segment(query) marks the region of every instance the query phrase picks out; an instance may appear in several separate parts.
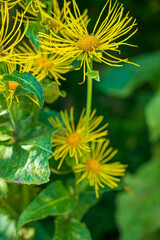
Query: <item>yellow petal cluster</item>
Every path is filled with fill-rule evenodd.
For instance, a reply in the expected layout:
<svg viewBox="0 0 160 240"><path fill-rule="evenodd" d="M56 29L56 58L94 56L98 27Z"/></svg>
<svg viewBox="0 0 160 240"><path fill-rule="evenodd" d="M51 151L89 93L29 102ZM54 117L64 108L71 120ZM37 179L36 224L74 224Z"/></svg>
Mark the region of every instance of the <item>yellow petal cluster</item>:
<svg viewBox="0 0 160 240"><path fill-rule="evenodd" d="M74 15L70 9L65 0L64 3L64 8L65 24L61 23L61 28L65 30L58 36L54 31L50 30L50 34L40 33L41 39L40 41L44 49L51 52L57 52L63 56L63 59L69 58L81 60L81 66L84 66L84 74L86 64L90 71L89 61L94 60L99 61L109 65L118 67L123 66L123 63L132 63L126 58L124 59L120 57L121 51L119 46L125 45L138 47L129 43L128 44L128 39L137 32L137 28L134 27L137 25L136 20L129 16L130 13L124 14L124 9L123 4L120 5L116 0L114 4L112 4L112 0L108 0L106 4L102 10L94 27L90 33L87 26L88 22L86 24L80 12L77 4L75 0L72 0L74 12ZM100 24L101 17L108 9L105 19Z"/></svg>
<svg viewBox="0 0 160 240"><path fill-rule="evenodd" d="M45 77L49 75L50 74L56 82L60 85L59 79L64 80L66 79L61 75L67 73L71 68L71 60L65 60L67 61L62 60L61 56L57 54L49 54L40 47L37 49L30 41L28 45L24 42L23 41L23 45L17 47L16 52L22 58L25 63L25 64L30 66L30 71L38 75L40 75L40 74Z"/></svg>
<svg viewBox="0 0 160 240"><path fill-rule="evenodd" d="M54 156L55 160L61 159L60 160L60 162L58 166L58 170L60 168L64 160L69 153L70 158L74 157L77 165L78 163L80 158L82 157L83 153L90 151L90 147L88 143L98 141L98 139L102 139L104 137L108 134L108 131L104 129L109 125L107 124L103 125L100 129L98 127L101 123L104 117L100 116L99 117L95 116L96 112L96 110L93 111L90 117L89 121L89 125L87 134L85 137L85 122L86 118L85 114L85 110L84 108L82 112L76 127L75 128L74 117L74 111L72 107L70 110L70 115L69 117L67 111L61 112L61 117L63 122L62 123L58 117L54 118L56 119L50 118L49 120L53 127L58 129L55 134L54 133L51 140L52 142L52 146L55 147L54 152Z"/></svg>
<svg viewBox="0 0 160 240"><path fill-rule="evenodd" d="M83 159L82 163L79 164L74 167L75 172L78 173L82 173L81 177L78 179L77 183L79 183L85 179L88 179L90 186L94 186L97 199L99 196L99 187L104 188L105 188L105 184L111 188L117 187L118 186L117 182L121 182L120 181L119 177L124 175L127 165L122 164L118 162L111 163L107 163L116 155L117 151L118 150L113 150L112 146L108 148L109 143L109 139L104 142L102 141L97 143L93 143L91 152L87 153Z"/></svg>

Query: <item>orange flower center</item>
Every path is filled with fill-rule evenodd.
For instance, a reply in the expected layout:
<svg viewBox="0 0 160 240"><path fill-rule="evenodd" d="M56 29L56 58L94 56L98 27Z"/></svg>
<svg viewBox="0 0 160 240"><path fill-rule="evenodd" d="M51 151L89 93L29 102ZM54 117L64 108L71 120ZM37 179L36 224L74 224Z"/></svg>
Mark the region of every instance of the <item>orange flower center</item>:
<svg viewBox="0 0 160 240"><path fill-rule="evenodd" d="M92 172L97 174L100 170L100 166L99 162L94 159L89 159L86 161L86 165L89 171L90 170Z"/></svg>
<svg viewBox="0 0 160 240"><path fill-rule="evenodd" d="M66 140L67 144L71 146L72 147L77 146L81 143L82 139L82 136L81 135L77 133L72 133L74 134L71 134L68 136Z"/></svg>
<svg viewBox="0 0 160 240"><path fill-rule="evenodd" d="M9 81L9 90L15 91L19 84L19 83L13 81Z"/></svg>
<svg viewBox="0 0 160 240"><path fill-rule="evenodd" d="M60 27L60 25L56 20L52 18L50 21L51 27L52 28L56 28Z"/></svg>
<svg viewBox="0 0 160 240"><path fill-rule="evenodd" d="M48 59L46 59L40 58L42 59L38 59L36 62L37 67L41 66L41 69L47 69L47 70L53 67L53 66L52 62Z"/></svg>
<svg viewBox="0 0 160 240"><path fill-rule="evenodd" d="M89 36L85 36L79 39L77 43L77 45L79 49L84 51L87 52L92 51L97 48L100 44L100 40L96 37L92 35L87 35Z"/></svg>

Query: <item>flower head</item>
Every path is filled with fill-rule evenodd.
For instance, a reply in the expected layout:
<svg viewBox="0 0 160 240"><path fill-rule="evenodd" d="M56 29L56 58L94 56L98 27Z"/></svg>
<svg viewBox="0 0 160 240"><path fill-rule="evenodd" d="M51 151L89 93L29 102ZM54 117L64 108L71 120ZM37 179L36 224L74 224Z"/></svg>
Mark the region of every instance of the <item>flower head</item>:
<svg viewBox="0 0 160 240"><path fill-rule="evenodd" d="M13 30L9 31L9 23L10 25L9 16L9 11L7 3L5 2L3 5L2 3L0 7L1 17L0 38L0 62L5 61L7 61L13 58L13 51L15 46L21 41L25 34L27 30L28 26L28 22L27 21L27 25L23 33L22 35L21 32L20 28L22 24L23 16L21 16L21 18L19 22L18 21L19 14L17 12L12 29ZM17 25L18 23L18 27Z"/></svg>
<svg viewBox="0 0 160 240"><path fill-rule="evenodd" d="M95 188L96 198L100 197L98 192L100 187L104 188L106 184L107 185L111 188L118 187L117 182L120 182L119 176L123 176L125 172L127 165L124 165L118 162L112 163L107 163L116 155L117 151L118 150L113 150L113 148L112 147L108 148L109 142L109 140L104 141L106 142L102 141L98 142L97 144L95 143L92 144L92 148L91 152L87 153L83 159L83 162L74 167L75 172L77 173L81 172L83 173L79 180L76 182L78 183L87 178L89 182L90 186L94 186Z"/></svg>
<svg viewBox="0 0 160 240"><path fill-rule="evenodd" d="M137 30L132 31L132 28L137 25L135 20L131 17L129 17L129 12L124 16L124 9L123 4L119 5L117 1L112 5L112 1L108 0L106 4L102 10L99 16L94 28L90 34L80 12L75 0L72 0L74 12L74 16L68 6L64 7L64 11L65 20L66 24L60 24L65 30L65 34L57 35L51 30L49 35L43 33L39 33L42 38L41 43L43 44L43 48L51 52L55 51L63 55L64 58L68 57L69 58L81 60L80 68L83 64L84 68L84 75L85 73L85 64L90 71L89 63L92 59L96 61L99 61L112 66L123 66L122 63L124 62L129 63L128 58L124 59L118 56L115 56L115 52L122 53L119 49L120 45L124 45L135 46L126 42ZM107 6L108 6L108 13L104 20L99 24L101 17ZM78 23L76 19L80 19ZM64 1L65 6L67 1Z"/></svg>
<svg viewBox="0 0 160 240"><path fill-rule="evenodd" d="M37 49L30 41L31 48L27 43L23 42L23 46L19 46L17 50L16 51L19 55L19 57L23 59L24 57L24 62L28 63L30 66L30 71L38 74L42 74L46 76L48 76L48 74L51 74L55 81L60 85L59 79L64 80L66 79L60 74L64 74L68 72L71 68L71 61L69 60L64 61L59 55L55 54L47 54L40 46L38 50Z"/></svg>
<svg viewBox="0 0 160 240"><path fill-rule="evenodd" d="M103 137L107 135L109 131L105 130L104 129L109 125L107 124L98 129L97 128L100 124L102 122L103 118L102 116L97 117L96 115L95 117L96 110L93 111L90 117L89 126L88 131L86 137L85 134L85 110L83 110L79 119L77 126L75 128L74 119L74 112L73 108L71 108L70 113L70 120L69 122L69 117L67 111L61 112L61 117L63 121L63 124L57 116L55 119L51 118L49 120L53 127L58 129L58 131L54 134L53 135L51 140L52 142L52 146L55 147L54 154L55 161L56 160L61 159L58 168L59 169L67 155L69 154L69 156L75 158L76 162L76 164L78 164L78 160L82 157L84 151L85 152L89 152L90 148L89 143L91 142L98 141L98 139Z"/></svg>

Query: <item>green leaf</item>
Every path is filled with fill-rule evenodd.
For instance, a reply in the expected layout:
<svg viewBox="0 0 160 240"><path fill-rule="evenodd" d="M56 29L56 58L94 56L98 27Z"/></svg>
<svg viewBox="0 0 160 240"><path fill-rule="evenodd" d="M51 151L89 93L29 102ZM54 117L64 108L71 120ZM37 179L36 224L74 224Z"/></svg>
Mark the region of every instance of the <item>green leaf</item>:
<svg viewBox="0 0 160 240"><path fill-rule="evenodd" d="M49 228L52 231L54 231L53 226L53 222L45 221L45 226L43 222L43 224L39 221L35 221L37 222L33 222L32 225L34 227L35 233L35 239L40 240L51 240L51 239L53 235L53 233L50 233ZM22 230L23 232L23 227ZM47 229L46 227L47 225Z"/></svg>
<svg viewBox="0 0 160 240"><path fill-rule="evenodd" d="M89 76L93 79L99 82L100 82L100 80L99 71L91 70L93 71L88 71L86 74L86 76Z"/></svg>
<svg viewBox="0 0 160 240"><path fill-rule="evenodd" d="M50 139L53 131L51 131L31 139L25 141L20 144L15 144L12 146L0 146L0 177L8 181L13 182L29 184L41 184L49 181L49 177L50 173L48 159L53 154L51 150L51 144Z"/></svg>
<svg viewBox="0 0 160 240"><path fill-rule="evenodd" d="M149 128L150 136L151 140L157 140L160 136L160 104L160 92L157 92L153 98L150 101L145 108L145 115L147 124Z"/></svg>
<svg viewBox="0 0 160 240"><path fill-rule="evenodd" d="M21 96L25 95L25 96L30 94L30 91L29 91L25 89L23 89L20 85L18 86L17 87L15 91L14 96Z"/></svg>
<svg viewBox="0 0 160 240"><path fill-rule="evenodd" d="M117 223L119 227L121 235L120 240L139 240L143 238L146 239L145 237L157 231L160 227L160 189L159 185L160 179L160 162L155 160L151 160L142 166L138 171L136 175L127 175L124 177L124 181L131 190L133 194L128 194L127 192L123 192L118 195L117 204L117 214L116 212Z"/></svg>
<svg viewBox="0 0 160 240"><path fill-rule="evenodd" d="M3 240L16 240L16 232L15 221L9 218L9 216L1 212L0 213L0 239Z"/></svg>
<svg viewBox="0 0 160 240"><path fill-rule="evenodd" d="M78 199L77 203L74 208L72 212L72 217L75 218L82 219L82 218L89 209L91 207L98 202L98 200L95 195L95 193L87 193L81 192L78 197Z"/></svg>
<svg viewBox="0 0 160 240"><path fill-rule="evenodd" d="M72 210L75 200L70 195L68 191L63 185L61 181L57 181L49 185L38 195L36 199L34 199L28 207L24 210L20 216L18 224L17 231L18 232L23 225L29 222L44 218L48 216L56 216L60 214L64 214L68 213Z"/></svg>
<svg viewBox="0 0 160 240"><path fill-rule="evenodd" d="M105 94L108 94L112 96L119 97L127 97L131 96L137 87L139 87L151 79L156 75L159 75L160 71L159 63L160 61L160 51L158 51L156 52L147 53L131 59L131 62L135 62L135 63L140 65L140 67L134 66L136 65L126 64L125 63L123 67L112 67L110 68L106 67L106 71L103 74L101 78L101 82L97 85L98 90Z"/></svg>
<svg viewBox="0 0 160 240"><path fill-rule="evenodd" d="M27 90L35 95L41 108L43 107L44 101L44 96L43 91L40 84L35 77L31 74L26 72L22 73L17 73L19 72L15 71L11 74L4 74L3 77L2 81L5 82L13 81L19 83L22 88L26 90Z"/></svg>
<svg viewBox="0 0 160 240"><path fill-rule="evenodd" d="M53 154L53 152L51 150L51 142L50 140L53 133L53 129L52 131L48 131L47 133L44 133L40 135L30 139L28 139L24 141L23 142L22 148L23 146L23 148L29 145L29 146L33 146L41 149L51 154L52 156Z"/></svg>
<svg viewBox="0 0 160 240"><path fill-rule="evenodd" d="M66 219L66 218L62 216L58 216L55 223L56 225L56 227L54 240L91 240L91 236L90 233L85 224L80 222L79 220L75 219Z"/></svg>
<svg viewBox="0 0 160 240"><path fill-rule="evenodd" d="M36 47L38 50L39 48L39 42L36 40L39 40L39 37L38 32L42 31L41 30L40 24L36 22L32 23L30 22L27 30L26 35Z"/></svg>
<svg viewBox="0 0 160 240"><path fill-rule="evenodd" d="M66 97L66 92L64 91L60 91L59 86L56 82L52 82L52 84L51 84L44 89L45 102L49 104L50 104L57 100L60 96L62 97Z"/></svg>

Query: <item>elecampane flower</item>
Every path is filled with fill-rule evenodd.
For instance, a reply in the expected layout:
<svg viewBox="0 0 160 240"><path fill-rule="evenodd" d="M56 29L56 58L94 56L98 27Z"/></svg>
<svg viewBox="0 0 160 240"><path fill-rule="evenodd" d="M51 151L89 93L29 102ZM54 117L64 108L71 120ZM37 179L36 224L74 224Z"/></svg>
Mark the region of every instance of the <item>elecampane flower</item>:
<svg viewBox="0 0 160 240"><path fill-rule="evenodd" d="M118 162L112 163L107 163L116 155L117 151L118 150L113 150L113 148L112 147L108 148L109 142L109 140L104 141L100 141L97 143L92 143L92 148L91 152L87 153L83 159L83 162L74 167L75 172L78 173L83 173L82 175L77 182L77 184L79 183L86 178L89 182L90 186L94 186L97 199L99 196L99 187L104 188L106 184L107 185L111 188L117 187L118 186L117 182L121 182L120 181L119 177L124 175L127 165L124 165Z"/></svg>
<svg viewBox="0 0 160 240"><path fill-rule="evenodd" d="M61 159L58 168L59 169L67 155L69 154L69 156L75 158L76 162L76 164L78 164L78 160L82 157L83 153L83 152L87 152L90 151L89 143L91 142L98 141L98 139L103 137L107 135L109 131L105 130L104 129L109 125L107 124L106 124L101 127L97 129L97 128L101 123L104 117L100 116L99 117L95 116L96 110L93 111L90 117L89 121L89 125L87 134L85 137L85 122L86 118L85 113L85 108L82 112L77 125L75 128L74 117L74 111L72 107L70 110L70 120L69 122L69 117L67 111L61 112L61 117L63 121L63 124L57 116L55 119L51 118L49 120L51 124L52 124L54 128L58 128L58 131L51 137L52 146L55 147L54 154L55 161L56 160Z"/></svg>
<svg viewBox="0 0 160 240"><path fill-rule="evenodd" d="M114 56L116 51L119 55L121 52L119 48L122 45L135 46L126 42L130 37L136 33L137 29L132 31L133 27L137 25L135 20L133 20L133 17L129 17L129 12L124 16L124 9L123 4L119 5L119 4L116 0L114 4L112 4L112 0L108 0L106 4L102 10L94 27L94 28L90 34L88 30L87 26L84 22L81 14L75 0L72 0L74 12L74 16L68 6L64 7L64 12L65 20L66 24L60 24L66 30L61 36L56 34L50 29L50 35L43 33L39 33L42 38L41 43L43 44L43 48L51 52L57 52L63 55L64 58L68 57L74 60L76 59L81 60L81 66L84 65L84 74L85 72L85 65L87 64L89 71L90 69L89 63L92 59L94 60L102 62L109 65L118 67L123 66L122 62L129 63L128 58L123 59L118 56ZM103 13L108 5L108 14L100 25L100 20ZM64 5L66 5L66 1L64 1ZM76 22L78 18L80 21Z"/></svg>
<svg viewBox="0 0 160 240"><path fill-rule="evenodd" d="M60 85L59 79L63 80L67 80L61 75L67 73L71 68L71 62L70 60L66 60L64 61L59 55L55 54L49 54L44 51L40 46L38 50L37 49L30 41L30 47L27 43L23 42L23 46L19 46L16 51L19 55L19 58L24 58L24 62L27 62L30 66L30 71L32 71L39 74L41 73L46 76L50 73L56 82Z"/></svg>
<svg viewBox="0 0 160 240"><path fill-rule="evenodd" d="M9 11L7 3L5 2L3 5L2 3L0 7L1 17L0 38L0 62L5 61L7 61L13 58L13 54L14 48L23 38L27 30L28 26L28 22L27 21L27 25L23 33L22 34L20 28L22 24L23 17L22 15L20 20L18 20L19 14L18 12L17 12L11 32L9 29L10 20L9 15Z"/></svg>

